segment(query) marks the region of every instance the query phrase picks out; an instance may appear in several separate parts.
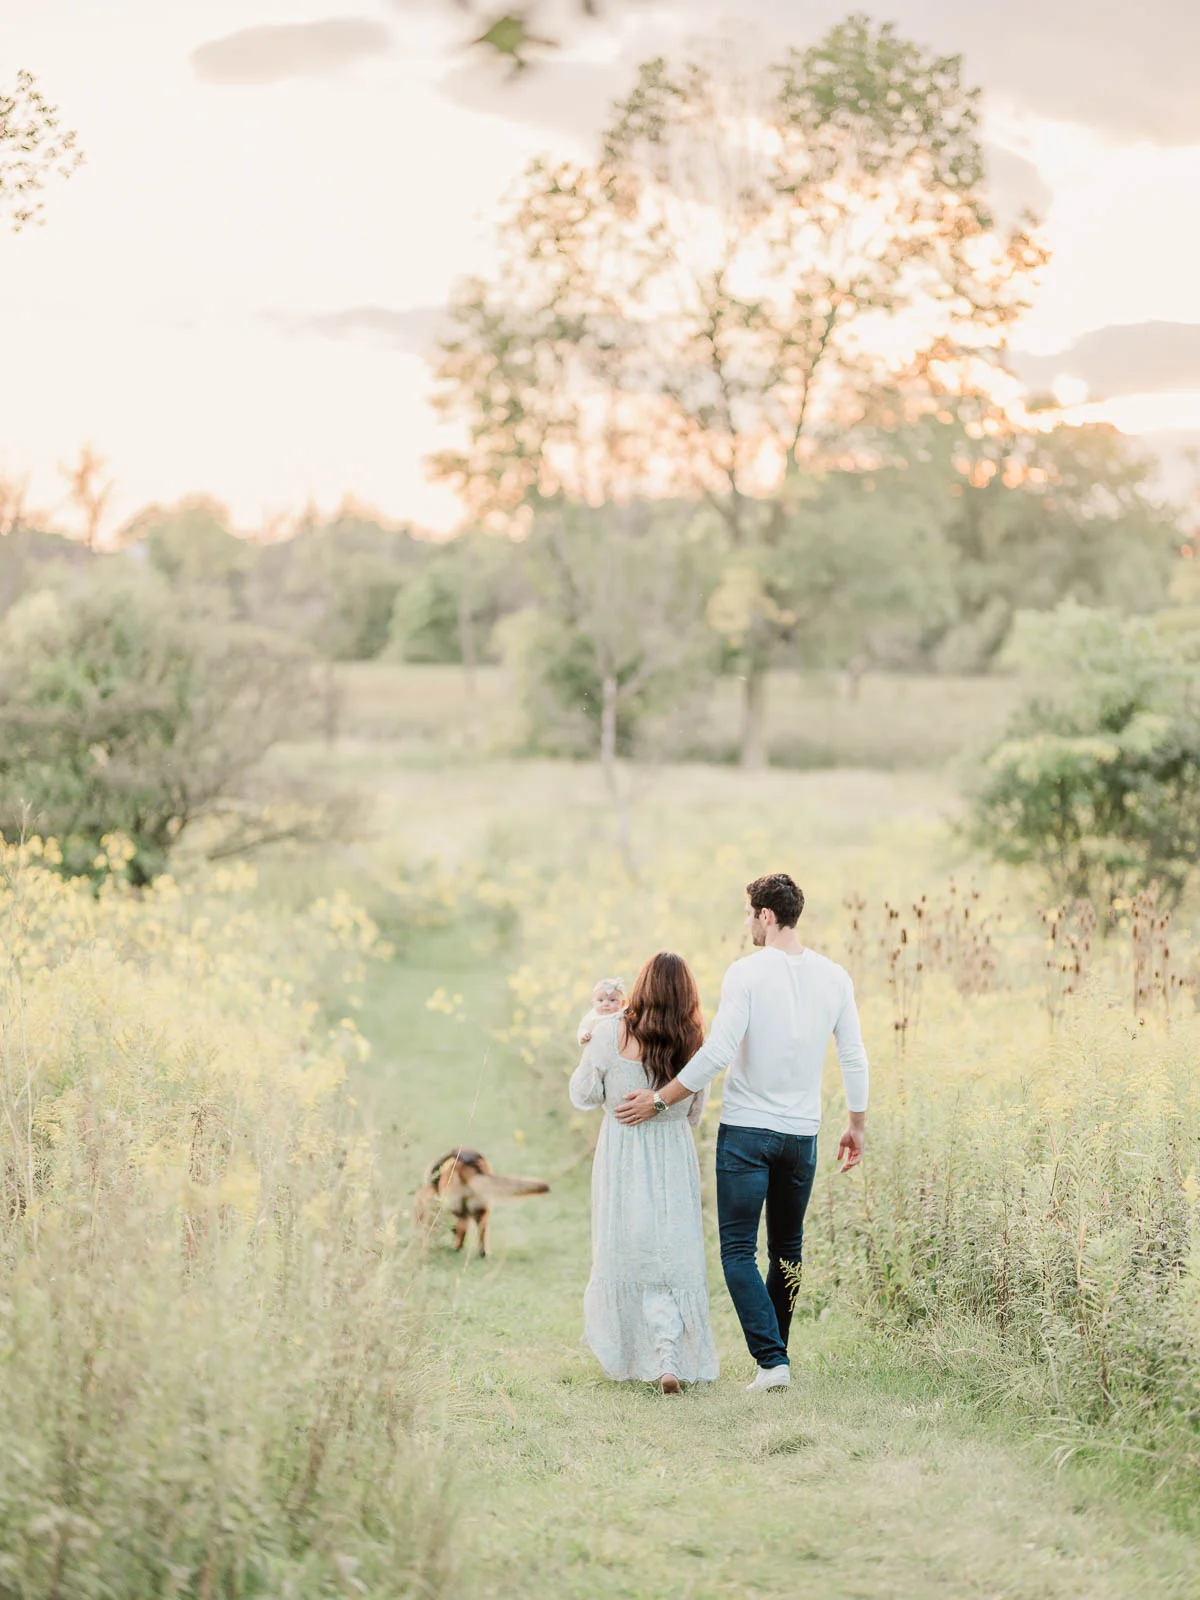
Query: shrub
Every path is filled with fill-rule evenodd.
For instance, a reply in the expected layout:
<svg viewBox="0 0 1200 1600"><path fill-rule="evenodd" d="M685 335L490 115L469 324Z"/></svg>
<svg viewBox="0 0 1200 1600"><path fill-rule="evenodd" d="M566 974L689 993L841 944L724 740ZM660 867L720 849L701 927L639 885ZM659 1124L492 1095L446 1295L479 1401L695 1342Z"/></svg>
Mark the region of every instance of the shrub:
<svg viewBox="0 0 1200 1600"><path fill-rule="evenodd" d="M243 625L224 623L141 572L121 571L89 584L33 593L0 622L0 832L12 840L27 826L57 838L67 872L92 872L104 834L120 832L135 846L126 868L133 882L145 885L163 868L170 848L185 828L231 793L270 746L294 727L310 694L308 659L285 639Z"/></svg>
<svg viewBox="0 0 1200 1600"><path fill-rule="evenodd" d="M1021 615L1009 659L1038 673L1037 685L986 758L972 818L975 844L1004 863L1037 866L1056 895L1088 897L1101 909L1157 880L1169 900L1179 898L1200 851L1200 709L1195 698L1195 664L1200 655L1200 633L1158 633L1151 622L1065 605L1049 615Z"/></svg>

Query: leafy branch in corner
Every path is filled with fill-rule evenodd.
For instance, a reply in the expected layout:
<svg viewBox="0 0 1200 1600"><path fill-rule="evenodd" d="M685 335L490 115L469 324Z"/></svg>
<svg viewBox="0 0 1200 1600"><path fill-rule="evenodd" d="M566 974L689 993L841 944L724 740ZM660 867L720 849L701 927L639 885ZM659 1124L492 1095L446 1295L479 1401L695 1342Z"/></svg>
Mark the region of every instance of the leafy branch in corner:
<svg viewBox="0 0 1200 1600"><path fill-rule="evenodd" d="M39 89L33 75L24 69L18 71L12 91L0 91L0 217L7 215L14 232L39 219L44 205L40 195L48 178L69 178L83 161L75 132L61 130L57 109L49 103Z"/></svg>

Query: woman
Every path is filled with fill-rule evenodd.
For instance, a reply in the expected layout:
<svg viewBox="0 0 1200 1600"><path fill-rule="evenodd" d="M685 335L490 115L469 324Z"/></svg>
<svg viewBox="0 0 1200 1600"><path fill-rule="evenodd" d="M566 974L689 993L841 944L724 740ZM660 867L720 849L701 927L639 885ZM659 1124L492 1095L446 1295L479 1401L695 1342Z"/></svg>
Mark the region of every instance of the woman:
<svg viewBox="0 0 1200 1600"><path fill-rule="evenodd" d="M685 960L665 951L653 957L640 971L623 1015L601 1018L570 1082L571 1101L579 1110L606 1107L594 1159L592 1189L592 1271L584 1297L585 1339L609 1379L657 1382L663 1394L679 1394L681 1382L716 1380L720 1368L711 1331L700 1201L699 1168L691 1129L699 1122L706 1094L693 1095L637 1126L626 1128L610 1114L628 1091L649 1086L657 1090L674 1078L704 1041L698 988Z"/></svg>

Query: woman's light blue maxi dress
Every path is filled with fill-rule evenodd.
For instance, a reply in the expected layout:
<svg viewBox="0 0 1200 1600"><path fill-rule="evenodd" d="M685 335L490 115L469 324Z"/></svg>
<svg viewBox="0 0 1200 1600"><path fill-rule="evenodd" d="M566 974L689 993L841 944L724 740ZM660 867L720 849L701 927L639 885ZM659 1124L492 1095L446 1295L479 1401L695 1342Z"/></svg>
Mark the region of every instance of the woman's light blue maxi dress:
<svg viewBox="0 0 1200 1600"><path fill-rule="evenodd" d="M592 1268L584 1299L585 1340L609 1379L652 1381L669 1372L686 1382L716 1380L720 1366L711 1330L700 1198L700 1176L692 1129L701 1119L706 1094L693 1095L648 1121L627 1128L611 1114L627 1092L648 1087L642 1064L623 1058L618 1051L619 1016L601 1018L569 1085L571 1102L582 1111L604 1106L604 1117L594 1157L592 1184Z"/></svg>

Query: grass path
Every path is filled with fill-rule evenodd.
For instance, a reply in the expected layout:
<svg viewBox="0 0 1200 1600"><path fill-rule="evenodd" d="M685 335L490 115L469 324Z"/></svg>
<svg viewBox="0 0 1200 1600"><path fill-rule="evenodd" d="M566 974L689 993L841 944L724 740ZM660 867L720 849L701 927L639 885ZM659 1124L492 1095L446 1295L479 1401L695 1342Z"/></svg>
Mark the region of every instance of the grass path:
<svg viewBox="0 0 1200 1600"><path fill-rule="evenodd" d="M363 1028L376 1047L354 1090L382 1137L388 1181L410 1193L427 1161L461 1141L476 1144L500 1170L532 1172L551 1180L551 1196L500 1210L492 1225L492 1258L482 1263L435 1248L425 1269L451 1384L448 1443L457 1457L464 1500L464 1591L477 1600L671 1596L689 1600L805 1594L873 1600L1043 1600L1196 1595L1196 1543L1090 1468L1054 1473L1045 1446L1023 1442L996 1419L982 1419L954 1389L903 1360L849 1318L799 1324L793 1335L793 1388L787 1394L749 1397L742 1390L751 1369L712 1256L715 1331L726 1367L720 1383L669 1402L643 1389L607 1384L579 1343L581 1297L588 1270L588 1173L564 1101L539 1089L513 1055L487 1041L505 1006L504 963L449 933L429 937L377 975L365 996ZM425 1000L438 987L463 995L461 1018L427 1010ZM703 1151L711 1200L711 1129Z"/></svg>

